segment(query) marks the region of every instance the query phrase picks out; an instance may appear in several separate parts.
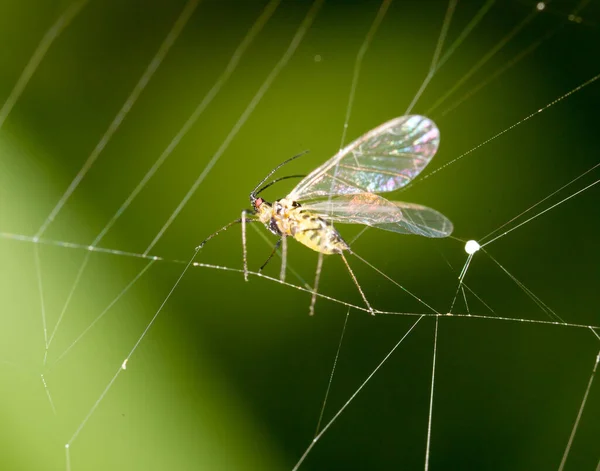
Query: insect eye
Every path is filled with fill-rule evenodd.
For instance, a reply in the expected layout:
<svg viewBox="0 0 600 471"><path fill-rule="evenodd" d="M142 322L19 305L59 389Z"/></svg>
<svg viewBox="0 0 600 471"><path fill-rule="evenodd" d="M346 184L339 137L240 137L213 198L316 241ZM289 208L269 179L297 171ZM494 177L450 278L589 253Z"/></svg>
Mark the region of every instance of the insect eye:
<svg viewBox="0 0 600 471"><path fill-rule="evenodd" d="M257 210L263 203L265 201L261 198L257 198L254 204L254 205Z"/></svg>

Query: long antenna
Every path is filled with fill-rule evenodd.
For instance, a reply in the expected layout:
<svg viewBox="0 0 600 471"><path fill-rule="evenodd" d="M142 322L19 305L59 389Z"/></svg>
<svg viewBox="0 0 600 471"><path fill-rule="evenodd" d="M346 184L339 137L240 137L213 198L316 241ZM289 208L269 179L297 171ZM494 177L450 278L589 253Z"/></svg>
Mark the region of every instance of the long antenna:
<svg viewBox="0 0 600 471"><path fill-rule="evenodd" d="M306 150L288 159L281 163L277 166L262 180L256 186L250 195L251 199L255 198L258 190L275 172L283 166L296 159L309 152L310 151Z"/></svg>
<svg viewBox="0 0 600 471"><path fill-rule="evenodd" d="M255 193L256 197L257 196L265 190L274 184L279 182L283 180L294 178L302 178L308 176L305 174L299 174L297 175L290 175L281 177L274 180L267 184L257 191Z"/></svg>

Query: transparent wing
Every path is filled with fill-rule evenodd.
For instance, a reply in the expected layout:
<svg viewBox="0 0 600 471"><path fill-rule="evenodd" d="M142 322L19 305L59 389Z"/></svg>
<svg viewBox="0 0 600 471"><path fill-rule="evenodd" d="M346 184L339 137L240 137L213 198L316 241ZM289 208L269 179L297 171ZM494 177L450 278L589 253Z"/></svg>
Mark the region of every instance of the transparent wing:
<svg viewBox="0 0 600 471"><path fill-rule="evenodd" d="M297 185L287 197L293 200L300 201L333 195L346 194L375 193L393 191L406 185L420 173L434 156L439 146L440 132L432 120L422 116L414 115L399 117L385 123L370 131L341 150L327 162L312 172Z"/></svg>
<svg viewBox="0 0 600 471"><path fill-rule="evenodd" d="M364 193L355 195L342 195L326 200L304 204L303 208L316 213L329 221L343 223L362 224L381 229L404 234L414 234L432 238L438 238L445 237L451 234L453 230L453 226L450 220L436 210L416 204L401 202L392 202L372 193Z"/></svg>

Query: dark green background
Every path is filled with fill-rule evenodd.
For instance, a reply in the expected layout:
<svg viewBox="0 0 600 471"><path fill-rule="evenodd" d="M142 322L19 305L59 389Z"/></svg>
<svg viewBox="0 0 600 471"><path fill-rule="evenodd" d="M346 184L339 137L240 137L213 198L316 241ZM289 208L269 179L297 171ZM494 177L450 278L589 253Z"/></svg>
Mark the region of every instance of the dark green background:
<svg viewBox="0 0 600 471"><path fill-rule="evenodd" d="M316 317L307 316L310 295L254 276L245 284L241 274L196 268L188 272L132 358L71 447L71 470L292 469L313 436L346 312L341 304L318 300ZM557 470L585 390L600 344L588 329L497 320L442 317L439 326L430 469ZM0 132L0 231L33 236L82 165L133 88L182 9L184 1L113 1L91 2L54 43ZM10 470L66 469L63 448L104 389L175 282L183 265L157 261L63 361L44 374L58 413L53 416L40 379L44 342L33 243L0 239L0 468ZM281 173L307 173L334 153L339 145L356 55L379 7L379 1L326 1L300 46L214 168L151 254L187 261L201 239L239 215L253 186L277 163L307 148L312 151ZM266 2L203 1L99 159L44 236L49 239L89 244L167 145L215 81ZM394 198L430 205L446 214L455 224L455 236L464 240L482 237L597 163L599 83L594 83ZM566 20L577 2L556 2L531 22L431 115L441 129L441 148L426 173L454 159L600 73L600 13L595 3L582 10L580 25ZM301 469L423 469L435 320L426 316L316 445ZM288 45L311 3L304 1L284 1L244 56L237 70L168 160L102 242L102 247L142 253L235 123ZM599 325L598 187L594 187L487 247L490 253L568 323ZM393 2L363 61L347 141L404 112L426 75L447 7L444 1ZM357 241L354 250L442 313L449 309L466 255L457 240L430 240L371 230ZM324 418L330 419L413 323L416 316L371 316L352 310ZM117 255L93 254L48 354L52 362L101 312L147 262ZM8 0L0 4L0 101L7 97L42 36L68 4L64 2ZM432 80L413 112L423 113L533 10L535 2L498 2ZM484 253L476 254L465 281L499 316L535 320L549 319ZM48 330L53 329L86 251L39 244ZM592 387L566 470L594 469L600 457L599 384ZM375 308L410 313L431 312L357 260L349 260ZM326 295L363 305L340 259L327 258L320 289ZM210 242L197 261L241 268L240 232L237 228ZM449 113L442 112L560 24L560 31ZM288 262L311 284L318 255L291 241ZM480 5L461 1L451 22L446 47L457 38ZM255 271L271 250L253 230L249 231L249 263ZM539 208L534 213L598 179L597 170ZM285 182L267 191L266 199L283 197L294 184ZM493 315L471 295L468 302L472 314ZM275 260L264 272L277 278L280 266ZM464 301L458 300L452 312L465 313ZM342 226L341 233L349 238L358 230Z"/></svg>

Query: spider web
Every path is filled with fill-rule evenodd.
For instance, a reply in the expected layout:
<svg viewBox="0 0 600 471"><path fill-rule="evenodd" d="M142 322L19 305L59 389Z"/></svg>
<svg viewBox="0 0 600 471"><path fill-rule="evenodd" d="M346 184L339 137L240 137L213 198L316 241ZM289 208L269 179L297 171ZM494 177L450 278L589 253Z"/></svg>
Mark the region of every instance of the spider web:
<svg viewBox="0 0 600 471"><path fill-rule="evenodd" d="M269 2L246 4L222 2L165 2L153 8L134 1L66 4L27 9L15 2L2 5L3 40L19 45L4 52L1 91L7 98L0 112L2 270L0 359L3 449L0 459L4 469L385 469L592 469L598 465L598 387L593 383L598 357L598 159L593 139L598 66L589 45L598 43L597 6L586 1L539 6L528 3L465 5L452 2L348 5L325 2ZM441 129L443 143L429 170L397 198L439 209L455 223L455 238L439 241L340 227L360 258L348 258L378 316L371 318L340 260L325 258L313 317L307 316L317 256L289 243L285 282L275 261L261 274L254 272L271 250L248 225L249 283L244 283L239 229L214 238L190 263L194 245L240 213L250 188L280 161L310 147L311 153L290 165L289 174L309 171L335 152L340 134L342 144L407 109L432 117ZM463 249L467 239L478 239L484 248L469 257ZM281 198L290 187L271 187L267 199Z"/></svg>

